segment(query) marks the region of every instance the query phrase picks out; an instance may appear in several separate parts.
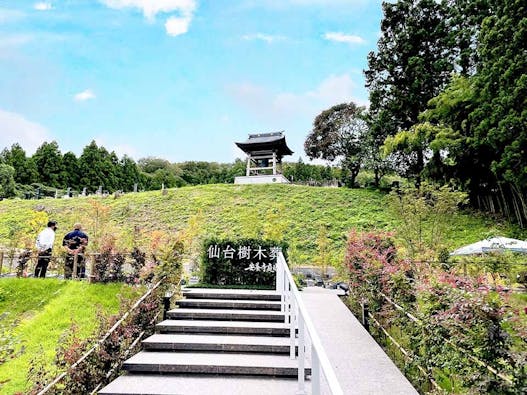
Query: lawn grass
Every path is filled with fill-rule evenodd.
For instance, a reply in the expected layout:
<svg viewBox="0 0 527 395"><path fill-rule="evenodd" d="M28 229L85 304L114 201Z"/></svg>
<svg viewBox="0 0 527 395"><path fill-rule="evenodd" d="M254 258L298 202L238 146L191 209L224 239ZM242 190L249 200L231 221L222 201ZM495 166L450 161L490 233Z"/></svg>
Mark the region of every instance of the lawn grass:
<svg viewBox="0 0 527 395"><path fill-rule="evenodd" d="M28 368L32 358L38 357L39 363L49 364L53 360L60 336L71 328L72 323L76 324L79 337L87 337L94 332L98 324L96 317L99 310L105 315L118 313L119 299L117 295L121 293L127 297L139 297L140 291L121 284L90 284L82 282L53 279L27 279L0 279L0 313L9 312L9 320L20 320L14 330L13 335L24 349L21 355L0 365L0 394L13 394L19 391L26 391L29 384L26 380Z"/></svg>

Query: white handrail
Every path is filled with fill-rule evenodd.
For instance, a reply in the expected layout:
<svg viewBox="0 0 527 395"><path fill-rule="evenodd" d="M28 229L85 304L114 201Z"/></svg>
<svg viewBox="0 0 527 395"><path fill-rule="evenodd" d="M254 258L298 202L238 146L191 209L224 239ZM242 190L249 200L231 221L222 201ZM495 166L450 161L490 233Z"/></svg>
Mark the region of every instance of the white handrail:
<svg viewBox="0 0 527 395"><path fill-rule="evenodd" d="M281 294L281 310L285 315L285 322L290 325L291 345L290 355L293 360L296 355L296 347L295 342L296 330L298 326L298 394L305 394L306 338L306 333L311 341L311 361L312 359L311 377L312 395L319 395L321 379L320 374L322 370L332 395L343 395L343 391L340 385L323 347L298 290L283 254L280 252L277 257L276 290Z"/></svg>

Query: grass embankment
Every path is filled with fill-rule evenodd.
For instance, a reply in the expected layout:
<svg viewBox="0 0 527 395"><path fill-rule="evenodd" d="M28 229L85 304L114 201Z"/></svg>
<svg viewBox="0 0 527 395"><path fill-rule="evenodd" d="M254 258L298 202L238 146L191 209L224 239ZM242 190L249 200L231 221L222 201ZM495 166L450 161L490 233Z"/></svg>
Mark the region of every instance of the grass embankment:
<svg viewBox="0 0 527 395"><path fill-rule="evenodd" d="M194 222L198 236L212 236L230 238L267 237L279 232L290 245L290 257L294 263L302 264L311 263L317 251L317 238L322 226L327 226L332 251L342 255L347 235L350 229L367 230L375 229L396 230L399 220L388 208L388 200L385 194L373 190L359 189L305 187L286 185L204 185L170 190L164 195L159 191L123 195L116 199L112 197L102 198L49 199L37 201L21 201L5 200L0 203L0 244L7 245L12 241L9 236L26 228L24 235L32 244L40 227L27 225L35 222L36 210L44 210L50 217L58 220L60 232L66 232L75 221L83 222L93 241L102 230L111 228L123 247L130 247L137 234L159 230L169 232L185 228L190 220ZM454 216L449 219L451 225L446 240L447 248L455 248L491 235L512 235L513 229L488 217L467 214ZM95 246L92 242L90 248L94 251Z"/></svg>
<svg viewBox="0 0 527 395"><path fill-rule="evenodd" d="M26 376L32 359L37 358L38 363L50 364L53 360L60 337L75 323L79 336L84 338L94 333L98 325L97 312L107 315L117 313L119 306L118 293L134 298L138 297L138 291L121 284L88 284L84 282L68 281L53 279L0 279L0 314L7 312L6 322L18 322L11 336L18 350L22 349L20 355L0 365L0 394L11 394L27 390Z"/></svg>

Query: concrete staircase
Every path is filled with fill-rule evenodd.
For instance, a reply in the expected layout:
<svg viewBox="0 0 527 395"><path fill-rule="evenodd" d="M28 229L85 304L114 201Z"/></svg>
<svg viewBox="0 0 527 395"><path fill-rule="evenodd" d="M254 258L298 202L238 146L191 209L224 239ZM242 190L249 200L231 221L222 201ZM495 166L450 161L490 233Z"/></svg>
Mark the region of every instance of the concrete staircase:
<svg viewBox="0 0 527 395"><path fill-rule="evenodd" d="M225 395L248 394L294 394L297 388L297 369L295 360L289 358L289 328L284 322L284 314L280 312L280 296L272 291L201 289L186 289L184 293L185 298L176 302L178 307L168 312L168 319L156 325L156 333L143 341L143 350L124 362L123 368L128 372L98 392L106 395L159 394Z"/></svg>

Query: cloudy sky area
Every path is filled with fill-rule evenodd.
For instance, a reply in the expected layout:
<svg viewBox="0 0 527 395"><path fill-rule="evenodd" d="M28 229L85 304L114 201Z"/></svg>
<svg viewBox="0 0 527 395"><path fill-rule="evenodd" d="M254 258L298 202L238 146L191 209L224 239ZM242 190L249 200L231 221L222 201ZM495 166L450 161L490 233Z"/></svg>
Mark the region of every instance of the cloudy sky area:
<svg viewBox="0 0 527 395"><path fill-rule="evenodd" d="M228 162L244 155L232 143L247 139L247 134L285 130L288 142L295 154L289 161L304 157L303 142L317 113L335 104L352 101L366 105L367 98L362 71L366 66L366 54L375 48L382 14L380 0L50 0L43 1L0 0L0 150L18 141L30 155L44 141L57 141L63 153L71 151L79 155L85 145L94 140L121 155L127 154L135 159L148 156L162 157L174 162L197 160Z"/></svg>

